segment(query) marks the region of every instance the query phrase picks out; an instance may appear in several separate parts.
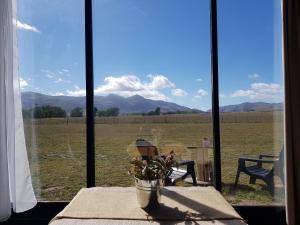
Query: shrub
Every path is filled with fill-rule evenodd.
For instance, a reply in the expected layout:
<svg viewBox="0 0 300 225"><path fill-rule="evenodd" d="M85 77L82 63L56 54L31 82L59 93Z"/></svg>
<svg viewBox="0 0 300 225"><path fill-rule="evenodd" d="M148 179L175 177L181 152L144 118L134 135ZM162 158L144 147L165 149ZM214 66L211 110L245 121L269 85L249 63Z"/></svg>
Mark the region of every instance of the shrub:
<svg viewBox="0 0 300 225"><path fill-rule="evenodd" d="M83 117L83 109L79 107L77 107L73 109L70 114L71 117Z"/></svg>

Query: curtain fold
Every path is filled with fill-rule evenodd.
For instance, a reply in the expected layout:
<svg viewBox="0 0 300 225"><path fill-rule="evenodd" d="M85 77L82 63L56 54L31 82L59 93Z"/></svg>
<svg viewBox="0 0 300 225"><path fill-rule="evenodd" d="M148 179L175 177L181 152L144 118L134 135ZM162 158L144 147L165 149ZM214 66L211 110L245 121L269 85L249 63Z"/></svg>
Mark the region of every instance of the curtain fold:
<svg viewBox="0 0 300 225"><path fill-rule="evenodd" d="M283 30L284 50L285 96L285 146L286 184L286 203L287 221L289 225L296 225L300 224L300 155L300 81L300 4L299 0L283 0Z"/></svg>
<svg viewBox="0 0 300 225"><path fill-rule="evenodd" d="M22 113L20 87L18 68L18 55L16 29L16 0L1 0L0 3L0 221L6 220L11 214L12 208L14 212L23 212L33 207L36 203L36 199L34 195L28 161L25 140Z"/></svg>

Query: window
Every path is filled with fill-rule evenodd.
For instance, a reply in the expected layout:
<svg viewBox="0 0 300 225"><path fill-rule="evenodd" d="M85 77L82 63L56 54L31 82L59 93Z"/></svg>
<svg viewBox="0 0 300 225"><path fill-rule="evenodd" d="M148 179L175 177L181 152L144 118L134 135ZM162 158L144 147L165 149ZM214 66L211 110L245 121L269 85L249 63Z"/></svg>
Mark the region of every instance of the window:
<svg viewBox="0 0 300 225"><path fill-rule="evenodd" d="M256 158L261 154L267 154L279 156L283 145L283 86L281 30L281 0L267 2L255 1L242 2L238 1L219 1L218 9L219 17L219 57L220 109L222 160L222 177L224 194L230 202L243 205L284 203L284 186L280 176L283 169L283 162L279 164L275 163L275 190L274 197L270 192L270 188L261 180L257 179L255 184L249 184L249 176L242 172L240 175L238 185L234 186L238 165L238 158L244 155L249 155ZM263 168L270 171L274 165L270 163L263 163ZM247 161L247 166L257 164Z"/></svg>
<svg viewBox="0 0 300 225"><path fill-rule="evenodd" d="M85 91L80 92L80 97L76 97L75 91L85 86L84 47L84 1L36 1L18 0L18 32L19 58L22 94L23 113L27 148L35 193L38 200L56 201L69 200L86 184L86 162L85 119L81 114L85 104Z"/></svg>
<svg viewBox="0 0 300 225"><path fill-rule="evenodd" d="M174 149L178 159L196 159L198 152L202 152L201 148L203 137L212 140L211 113L206 111L211 108L209 13L209 1L192 1L186 2L179 0L173 1L116 1L93 1L93 21L95 96L95 106L98 110L95 122L96 166L96 184L102 186L134 186L134 181L127 173L129 162L136 149L135 141L140 138L147 140L159 148L160 152L167 153ZM206 180L208 182L212 182L212 164L210 166ZM212 157L212 149L207 150ZM115 108L116 114L110 111Z"/></svg>
<svg viewBox="0 0 300 225"><path fill-rule="evenodd" d="M93 1L94 99L94 113L87 118L95 118L95 155L88 153L92 161L95 156L96 186L132 186L134 181L127 175L128 163L137 138L148 139L163 152L174 150L179 160L184 159L195 160L198 179L211 184L213 180L213 142L211 81L209 1L192 0L188 1L134 1ZM80 188L86 185L86 145L86 138L92 130L86 129L86 98L85 73L84 1L45 1L33 2L26 0L18 0L20 64L23 110L27 146L35 191L40 200L70 200ZM244 3L236 1L220 1L218 6L219 26L219 64L213 64L219 67L222 176L224 194L231 203L248 204L282 203L283 195L282 188L276 189L275 198L272 198L265 183L258 181L256 185L248 185L248 177L241 173L238 187L234 187L238 159L242 154L279 153L283 142L282 125L282 85L280 0L265 4L255 1ZM208 150L204 155L203 148L204 142ZM183 182L178 185L187 185ZM265 103L253 103L259 101Z"/></svg>

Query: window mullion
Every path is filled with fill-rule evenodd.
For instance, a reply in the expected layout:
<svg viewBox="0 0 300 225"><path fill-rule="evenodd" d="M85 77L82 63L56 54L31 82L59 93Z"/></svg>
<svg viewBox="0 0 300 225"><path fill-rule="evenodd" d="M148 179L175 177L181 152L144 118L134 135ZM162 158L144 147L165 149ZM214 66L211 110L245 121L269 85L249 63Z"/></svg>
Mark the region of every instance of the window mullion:
<svg viewBox="0 0 300 225"><path fill-rule="evenodd" d="M92 0L85 0L85 46L86 68L86 141L87 141L86 145L87 167L86 166L87 174L87 187L95 187L95 136L94 113L94 86L93 63L93 42L92 11Z"/></svg>
<svg viewBox="0 0 300 225"><path fill-rule="evenodd" d="M216 189L221 192L222 187L221 184L221 158L220 135L220 131L219 108L219 96L218 73L218 42L217 19L217 0L210 0L210 9L211 43L211 65L212 99L212 111L213 135L214 157L214 184Z"/></svg>

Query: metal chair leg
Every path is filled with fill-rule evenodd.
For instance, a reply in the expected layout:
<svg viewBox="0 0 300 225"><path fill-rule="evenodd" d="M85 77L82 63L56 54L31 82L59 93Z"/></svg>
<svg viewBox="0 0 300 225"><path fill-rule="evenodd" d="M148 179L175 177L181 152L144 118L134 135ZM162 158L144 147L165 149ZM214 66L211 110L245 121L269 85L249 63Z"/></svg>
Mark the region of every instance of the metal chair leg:
<svg viewBox="0 0 300 225"><path fill-rule="evenodd" d="M235 180L235 185L234 186L236 187L238 183L240 174L240 170L238 168Z"/></svg>
<svg viewBox="0 0 300 225"><path fill-rule="evenodd" d="M191 172L191 174L193 182L193 186L197 186L196 176L194 168Z"/></svg>
<svg viewBox="0 0 300 225"><path fill-rule="evenodd" d="M196 176L195 172L194 163L193 163L187 166L187 174L190 174L192 178L193 182L193 186L197 186Z"/></svg>
<svg viewBox="0 0 300 225"><path fill-rule="evenodd" d="M256 178L252 176L250 176L249 183L250 184L256 184Z"/></svg>
<svg viewBox="0 0 300 225"><path fill-rule="evenodd" d="M275 189L274 178L272 177L270 178L269 179L264 182L266 182L268 187L270 191L270 193L273 197L274 195Z"/></svg>

